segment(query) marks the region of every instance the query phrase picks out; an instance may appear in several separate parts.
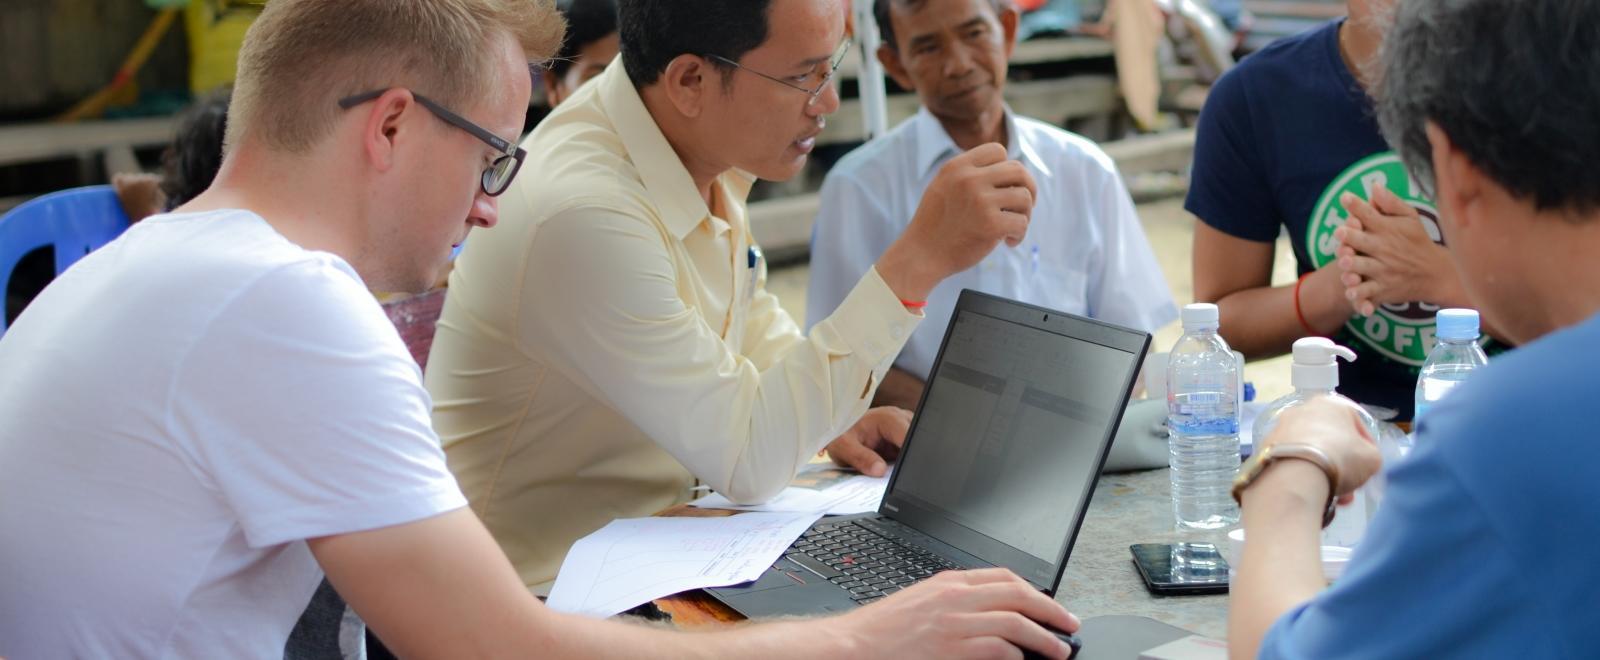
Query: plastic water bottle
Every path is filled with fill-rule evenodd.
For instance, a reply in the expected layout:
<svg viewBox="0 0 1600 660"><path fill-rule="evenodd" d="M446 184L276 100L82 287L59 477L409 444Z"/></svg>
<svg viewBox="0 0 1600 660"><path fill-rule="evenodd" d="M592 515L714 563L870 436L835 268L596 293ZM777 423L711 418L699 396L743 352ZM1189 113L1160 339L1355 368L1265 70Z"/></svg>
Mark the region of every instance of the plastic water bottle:
<svg viewBox="0 0 1600 660"><path fill-rule="evenodd" d="M1309 337L1296 340L1292 350L1291 383L1296 391L1274 401L1257 418L1252 432L1257 443L1264 441L1287 411L1315 400L1326 400L1348 408L1355 414L1371 439L1381 445L1384 437L1380 426L1365 408L1336 392L1339 381L1337 358L1353 361L1357 358L1353 351L1323 337ZM1357 501L1348 510L1362 514L1342 513L1322 534L1324 545L1353 547L1364 534L1366 523L1382 495L1380 484L1375 491L1365 487L1356 495Z"/></svg>
<svg viewBox="0 0 1600 660"><path fill-rule="evenodd" d="M1213 304L1199 303L1185 306L1181 315L1184 333L1170 352L1167 379L1170 475L1174 511L1179 530L1214 530L1238 523L1239 511L1230 494L1231 482L1240 464L1239 438L1241 370L1233 352L1217 333L1219 322L1218 308Z"/></svg>
<svg viewBox="0 0 1600 660"><path fill-rule="evenodd" d="M1422 367L1415 394L1414 424L1422 418L1429 407L1466 379L1472 371L1487 364L1488 359L1478 342L1480 332L1479 313L1470 309L1443 309L1436 314L1436 344Z"/></svg>

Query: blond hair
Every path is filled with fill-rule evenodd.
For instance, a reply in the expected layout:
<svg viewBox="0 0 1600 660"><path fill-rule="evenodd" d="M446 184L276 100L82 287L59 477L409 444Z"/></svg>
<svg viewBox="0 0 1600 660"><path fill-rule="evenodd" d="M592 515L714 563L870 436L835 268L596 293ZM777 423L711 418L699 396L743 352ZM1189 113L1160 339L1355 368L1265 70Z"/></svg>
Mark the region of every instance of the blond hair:
<svg viewBox="0 0 1600 660"><path fill-rule="evenodd" d="M551 0L270 0L248 31L239 54L237 74L225 139L225 150L229 150L247 135L277 150L302 153L332 129L341 98L378 89L406 86L451 108L465 109L506 87L493 68L497 40L508 34L517 40L531 62L544 62L559 48L566 26Z"/></svg>

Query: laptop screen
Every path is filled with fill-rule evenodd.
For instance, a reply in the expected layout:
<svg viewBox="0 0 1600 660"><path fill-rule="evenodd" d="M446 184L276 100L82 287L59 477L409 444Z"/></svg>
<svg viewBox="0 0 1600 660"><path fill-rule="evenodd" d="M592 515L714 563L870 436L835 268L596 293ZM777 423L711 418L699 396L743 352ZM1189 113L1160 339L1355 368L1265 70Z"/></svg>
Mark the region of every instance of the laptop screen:
<svg viewBox="0 0 1600 660"><path fill-rule="evenodd" d="M1020 306L991 315L960 306L953 319L914 426L912 442L900 461L890 497L943 520L934 530L907 520L912 526L996 564L1030 571L1036 579L1053 572L1058 579L1059 567L1084 509L1123 409L1144 344L1145 335L1063 315L1052 318ZM1014 553L983 551L983 543L960 543L961 534L938 533L948 522L1026 554L1037 562L1006 556Z"/></svg>

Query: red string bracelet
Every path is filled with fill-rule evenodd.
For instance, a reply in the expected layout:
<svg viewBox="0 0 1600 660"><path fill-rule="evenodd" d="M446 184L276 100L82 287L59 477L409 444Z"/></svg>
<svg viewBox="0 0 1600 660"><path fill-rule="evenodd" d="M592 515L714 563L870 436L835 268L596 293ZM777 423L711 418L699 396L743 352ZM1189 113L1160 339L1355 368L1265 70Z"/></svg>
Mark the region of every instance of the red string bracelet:
<svg viewBox="0 0 1600 660"><path fill-rule="evenodd" d="M1304 281L1316 271L1312 271L1306 273L1299 278L1293 288L1294 308L1295 315L1302 328L1308 333L1307 336L1324 336L1319 332L1309 324L1303 314L1300 301L1300 291Z"/></svg>

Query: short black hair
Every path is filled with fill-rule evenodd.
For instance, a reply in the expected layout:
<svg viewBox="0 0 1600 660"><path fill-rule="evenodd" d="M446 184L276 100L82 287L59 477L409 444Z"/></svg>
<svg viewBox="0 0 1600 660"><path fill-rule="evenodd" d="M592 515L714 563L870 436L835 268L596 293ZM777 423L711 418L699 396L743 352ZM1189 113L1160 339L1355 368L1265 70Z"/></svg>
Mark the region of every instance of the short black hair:
<svg viewBox="0 0 1600 660"><path fill-rule="evenodd" d="M223 90L197 100L180 114L173 143L163 152L160 187L169 210L189 201L210 186L219 170L223 157L223 145L231 94L231 90Z"/></svg>
<svg viewBox="0 0 1600 660"><path fill-rule="evenodd" d="M898 53L898 46L892 23L891 12L891 5L897 5L915 10L924 4L927 0L874 0L874 15L879 31L882 43ZM998 17L1006 0L990 0L990 3Z"/></svg>
<svg viewBox="0 0 1600 660"><path fill-rule="evenodd" d="M558 9L566 19L568 28L559 52L549 63L550 74L557 77L564 75L571 67L581 49L618 31L618 9L616 0L559 0Z"/></svg>
<svg viewBox="0 0 1600 660"><path fill-rule="evenodd" d="M1516 197L1529 200L1540 210L1567 210L1581 214L1600 209L1600 170L1593 162L1600 149L1600 2L1594 0L1430 0L1402 2L1384 48L1384 65L1378 97L1379 116L1385 135L1430 195L1435 189L1430 145L1424 126L1434 122L1474 165Z"/></svg>
<svg viewBox="0 0 1600 660"><path fill-rule="evenodd" d="M767 40L769 0L619 0L619 27L623 64L635 87L641 89L656 82L673 59L684 54L721 56L735 62ZM730 68L713 59L711 64L725 70Z"/></svg>

